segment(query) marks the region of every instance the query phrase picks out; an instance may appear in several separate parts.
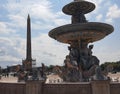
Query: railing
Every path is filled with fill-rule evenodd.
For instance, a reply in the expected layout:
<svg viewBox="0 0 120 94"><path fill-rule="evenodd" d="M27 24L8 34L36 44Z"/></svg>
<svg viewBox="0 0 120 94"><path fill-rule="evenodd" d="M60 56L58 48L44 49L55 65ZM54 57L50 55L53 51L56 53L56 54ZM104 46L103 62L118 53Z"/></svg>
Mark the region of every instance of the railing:
<svg viewBox="0 0 120 94"><path fill-rule="evenodd" d="M32 81L34 82L18 83L2 83L1 81L0 86L0 94L93 94L94 91L92 89L92 84L90 83L70 83L54 84L45 84L41 82L39 82L35 81L37 82ZM110 89L110 94L120 94L120 83L116 83L114 82L113 84L113 82L108 85L110 85L109 89L110 87L109 91Z"/></svg>
<svg viewBox="0 0 120 94"><path fill-rule="evenodd" d="M0 83L0 94L25 94L26 92L25 93L26 87L25 83Z"/></svg>
<svg viewBox="0 0 120 94"><path fill-rule="evenodd" d="M120 83L119 83L114 82L110 84L110 94L120 94Z"/></svg>
<svg viewBox="0 0 120 94"><path fill-rule="evenodd" d="M88 82L87 84L83 83L79 84L81 83L76 84L78 83L74 84L75 83L71 84L73 83L65 84L66 83L62 84L44 84L43 91L44 91L43 94L92 94L91 86Z"/></svg>

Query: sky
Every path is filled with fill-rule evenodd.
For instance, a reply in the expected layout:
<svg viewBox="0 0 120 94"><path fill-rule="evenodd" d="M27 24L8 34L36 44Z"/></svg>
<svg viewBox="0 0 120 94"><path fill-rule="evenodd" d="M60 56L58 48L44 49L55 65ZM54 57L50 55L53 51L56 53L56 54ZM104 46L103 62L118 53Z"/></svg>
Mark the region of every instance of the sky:
<svg viewBox="0 0 120 94"><path fill-rule="evenodd" d="M62 11L63 6L64 6L74 0L0 0L0 66L4 67L18 64L22 64L22 60L26 58L26 43L27 17L29 13L31 20L32 44L32 55L33 59L36 59L36 62L37 66L40 66L42 62L46 65L63 65L63 62L65 58L65 56L69 54L67 47L69 46L68 44L64 44L57 41L53 39L48 36L48 32L52 29L66 24L70 24L71 22L71 16L67 15L65 15ZM94 46L93 51L93 55L97 56L99 59L101 64L105 62L110 62L119 61L120 59L120 42L119 44L120 38L120 4L119 0L86 0L95 4L96 6L95 10L85 15L87 20L90 22L101 22L111 24L114 28L114 32L109 35L103 39L99 41L92 43Z"/></svg>

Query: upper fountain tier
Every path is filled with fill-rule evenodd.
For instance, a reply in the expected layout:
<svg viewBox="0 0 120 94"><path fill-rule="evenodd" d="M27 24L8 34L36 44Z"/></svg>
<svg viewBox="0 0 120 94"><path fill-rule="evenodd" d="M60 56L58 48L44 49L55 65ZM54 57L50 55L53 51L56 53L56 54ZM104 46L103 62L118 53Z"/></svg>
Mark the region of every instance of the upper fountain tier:
<svg viewBox="0 0 120 94"><path fill-rule="evenodd" d="M87 1L81 0L74 0L74 1L70 3L63 7L62 11L66 14L71 15L73 15L79 12L85 14L86 14L94 10L95 9L95 5L92 3Z"/></svg>
<svg viewBox="0 0 120 94"><path fill-rule="evenodd" d="M63 7L63 12L67 14L72 15L72 24L70 24L58 27L54 29L49 32L49 36L61 42L65 43L69 43L69 44L74 41L83 40L84 40L89 43L90 42L98 41L98 40L102 39L108 35L108 34L112 33L114 29L113 26L110 25L105 23L93 22L88 22L85 17L84 14L91 12L93 9L94 11L95 6L94 4L83 0L74 0L74 2L70 3L67 5Z"/></svg>

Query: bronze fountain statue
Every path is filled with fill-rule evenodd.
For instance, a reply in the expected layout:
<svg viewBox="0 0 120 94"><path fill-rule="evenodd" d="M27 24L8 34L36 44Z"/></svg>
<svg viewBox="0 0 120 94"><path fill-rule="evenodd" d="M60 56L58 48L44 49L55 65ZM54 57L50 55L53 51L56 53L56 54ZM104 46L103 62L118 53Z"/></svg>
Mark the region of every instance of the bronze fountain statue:
<svg viewBox="0 0 120 94"><path fill-rule="evenodd" d="M93 45L89 45L89 44L102 39L108 35L113 32L114 28L110 25L105 23L95 22L88 22L86 19L85 14L86 14L94 10L95 9L95 5L93 3L83 0L74 0L74 1L64 6L62 10L64 13L72 16L71 21L72 19L71 24L64 25L56 28L52 30L49 32L49 36L60 42L69 44L70 46L68 47L69 53L69 55L67 55L64 61L65 66L64 67L62 70L62 73L60 74L64 81L72 82L85 81L89 81L89 79L93 78L94 75L97 75L96 80L103 80L107 79L102 74L99 78L101 71L99 67L99 59L95 56L92 55L92 53Z"/></svg>

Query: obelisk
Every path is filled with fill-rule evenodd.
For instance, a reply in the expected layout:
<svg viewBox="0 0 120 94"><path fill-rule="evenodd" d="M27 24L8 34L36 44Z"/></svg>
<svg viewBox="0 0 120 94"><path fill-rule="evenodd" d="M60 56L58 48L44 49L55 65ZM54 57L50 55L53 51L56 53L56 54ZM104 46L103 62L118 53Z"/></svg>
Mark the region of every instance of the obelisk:
<svg viewBox="0 0 120 94"><path fill-rule="evenodd" d="M27 24L27 39L26 43L27 41L26 45L27 43L26 48L26 58L27 59L23 60L23 67L25 71L28 71L32 69L32 60L33 62L32 58L31 45L31 26L30 17L28 13Z"/></svg>
<svg viewBox="0 0 120 94"><path fill-rule="evenodd" d="M30 17L28 13L27 24L27 43L26 54L27 52L26 56L26 60L30 60L28 61L32 60L31 54L32 56L31 51L31 28Z"/></svg>

